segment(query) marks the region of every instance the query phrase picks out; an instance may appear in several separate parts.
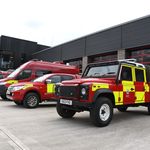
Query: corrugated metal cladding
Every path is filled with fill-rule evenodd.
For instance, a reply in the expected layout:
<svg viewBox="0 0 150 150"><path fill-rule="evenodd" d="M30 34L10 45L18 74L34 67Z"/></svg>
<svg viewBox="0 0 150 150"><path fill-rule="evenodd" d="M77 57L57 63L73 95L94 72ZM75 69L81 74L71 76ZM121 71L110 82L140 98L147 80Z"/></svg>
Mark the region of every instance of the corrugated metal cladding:
<svg viewBox="0 0 150 150"><path fill-rule="evenodd" d="M12 54L14 58L14 68L17 68L21 64L31 59L31 54L35 52L36 52L37 46L37 44L38 43L34 42L23 40L18 39L5 36L1 36L1 40L2 44L1 43L2 49L0 50L4 51L8 51L12 52Z"/></svg>
<svg viewBox="0 0 150 150"><path fill-rule="evenodd" d="M126 49L127 48L137 47L139 46L146 45L150 45L150 17L146 17L148 18L144 18L140 20L123 25L122 30L122 47Z"/></svg>
<svg viewBox="0 0 150 150"><path fill-rule="evenodd" d="M76 40L63 45L62 46L62 58L63 60L70 59L78 58L84 56L85 54L84 49L85 51L85 38L81 38L81 39Z"/></svg>
<svg viewBox="0 0 150 150"><path fill-rule="evenodd" d="M52 49L50 49L50 48L41 52L34 55L33 54L33 58L36 58L40 60L51 61L52 62L53 61L57 61L61 60L61 47L59 46L57 47L56 47Z"/></svg>
<svg viewBox="0 0 150 150"><path fill-rule="evenodd" d="M127 23L108 29L92 34L70 42L60 45L61 49L61 58L62 60L66 60L80 58L84 56L89 56L104 53L115 51L117 51L121 49L125 49L137 47L141 46L150 45L150 16L147 16L147 17L140 19ZM43 55L44 58L50 57L53 58L53 54L55 57L56 55L52 53L46 53L47 57L42 54L44 52L42 52L37 55ZM54 48L51 48L52 52Z"/></svg>
<svg viewBox="0 0 150 150"><path fill-rule="evenodd" d="M29 54L36 52L37 47L37 43L35 42L34 42L23 40L18 39L5 36L3 36L1 37L2 43L2 50L16 52L20 52L31 53Z"/></svg>
<svg viewBox="0 0 150 150"><path fill-rule="evenodd" d="M13 67L16 68L22 64L23 63L31 59L32 59L32 54L36 52L44 49L48 47L49 46L39 45L38 46L37 42L35 42L19 39L11 37L5 36L2 35L0 41L1 42L0 47L0 52L1 50L3 55L3 52L10 52L11 55L8 55L7 62L9 62L10 58L12 58L14 59L10 61L13 61ZM7 55L3 56L5 58L6 56Z"/></svg>
<svg viewBox="0 0 150 150"><path fill-rule="evenodd" d="M44 49L50 48L50 46L47 46L38 44L37 47L37 51L40 51Z"/></svg>
<svg viewBox="0 0 150 150"><path fill-rule="evenodd" d="M121 47L121 27L118 27L114 28L100 32L87 37L86 44L86 55L91 55L98 54L102 53L109 52L116 50L119 50Z"/></svg>

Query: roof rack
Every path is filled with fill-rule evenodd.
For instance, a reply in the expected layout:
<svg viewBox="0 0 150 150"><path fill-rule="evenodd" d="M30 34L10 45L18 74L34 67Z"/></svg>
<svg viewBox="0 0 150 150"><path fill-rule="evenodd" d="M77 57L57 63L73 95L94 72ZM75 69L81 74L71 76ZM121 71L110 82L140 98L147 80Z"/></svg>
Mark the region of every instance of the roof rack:
<svg viewBox="0 0 150 150"><path fill-rule="evenodd" d="M124 61L126 61L137 62L137 60L133 58L134 59L126 59L118 60L119 62Z"/></svg>
<svg viewBox="0 0 150 150"><path fill-rule="evenodd" d="M123 60L117 60L120 62L124 62L132 64L136 65L134 66L145 68L145 66L143 64L139 63L138 63L136 59L125 59Z"/></svg>

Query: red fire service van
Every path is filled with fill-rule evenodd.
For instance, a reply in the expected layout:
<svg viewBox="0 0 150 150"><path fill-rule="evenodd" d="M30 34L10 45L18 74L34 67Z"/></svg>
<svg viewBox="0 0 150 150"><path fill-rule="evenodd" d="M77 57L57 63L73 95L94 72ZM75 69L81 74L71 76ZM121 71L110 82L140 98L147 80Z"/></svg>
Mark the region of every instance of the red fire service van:
<svg viewBox="0 0 150 150"><path fill-rule="evenodd" d="M81 79L77 79L69 81L64 81L58 85L56 85L56 94L59 99L57 103L57 111L60 116L64 118L70 118L74 116L76 112L89 111L91 120L95 125L103 127L108 125L111 121L113 116L113 108L117 108L119 111L124 112L130 107L141 106L145 106L148 108L148 112L150 115L150 66L139 63L132 59L133 60L125 60L110 62L91 64L89 64L85 70Z"/></svg>
<svg viewBox="0 0 150 150"><path fill-rule="evenodd" d="M4 99L6 99L6 92L8 87L12 84L21 82L25 82L33 80L36 78L41 76L45 74L52 73L62 73L77 74L79 73L79 69L77 67L63 64L56 62L53 63L49 62L34 60L30 60L32 61L27 62L22 65L9 75L5 78L4 79L0 79L0 96Z"/></svg>
<svg viewBox="0 0 150 150"><path fill-rule="evenodd" d="M16 84L10 85L6 93L7 93L7 98L12 100L18 105L22 105L25 107L30 108L34 108L38 106L38 104L46 100L56 100L55 93L55 84L58 83L59 83L65 80L69 80L76 79L80 77L79 75L68 74L62 73L54 73L50 74L47 74L38 78L37 78L32 82L24 82Z"/></svg>

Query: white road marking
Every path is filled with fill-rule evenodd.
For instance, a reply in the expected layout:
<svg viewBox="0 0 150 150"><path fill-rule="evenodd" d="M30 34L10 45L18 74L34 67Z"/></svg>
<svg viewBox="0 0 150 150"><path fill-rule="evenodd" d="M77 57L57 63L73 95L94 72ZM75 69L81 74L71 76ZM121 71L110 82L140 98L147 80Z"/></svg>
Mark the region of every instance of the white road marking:
<svg viewBox="0 0 150 150"><path fill-rule="evenodd" d="M12 145L14 145L11 143L13 142L18 148L16 148L16 150L19 148L20 150L31 150L25 145L15 136L8 130L5 128L1 126L0 127L1 132L3 132L12 142L8 143Z"/></svg>

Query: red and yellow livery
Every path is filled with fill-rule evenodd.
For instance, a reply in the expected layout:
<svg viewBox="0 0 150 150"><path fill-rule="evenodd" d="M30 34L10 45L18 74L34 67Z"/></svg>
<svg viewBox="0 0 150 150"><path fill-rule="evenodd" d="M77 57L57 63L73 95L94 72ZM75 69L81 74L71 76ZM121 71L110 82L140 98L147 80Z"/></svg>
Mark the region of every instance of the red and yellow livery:
<svg viewBox="0 0 150 150"><path fill-rule="evenodd" d="M59 82L61 82L65 80L70 80L78 78L81 76L77 75L62 73L50 73L52 74L47 74L36 79L31 82L24 82L11 85L9 87L6 93L7 98L14 101L17 105L22 105L25 107L30 108L34 108L44 101L46 101L51 100L49 101L55 100L56 102L55 89L55 84Z"/></svg>
<svg viewBox="0 0 150 150"><path fill-rule="evenodd" d="M57 111L60 116L66 118L72 117L77 112L84 111L86 110L90 112L91 119L96 126L105 126L109 124L112 119L113 113L113 108L117 108L120 111L126 111L128 107L133 106L148 106L148 112L150 112L150 67L139 63L135 62L135 60L122 60L120 61L109 62L105 63L89 64L85 70L81 79L63 82L62 84L58 85L57 84L56 93L60 100L58 101L57 106Z"/></svg>

